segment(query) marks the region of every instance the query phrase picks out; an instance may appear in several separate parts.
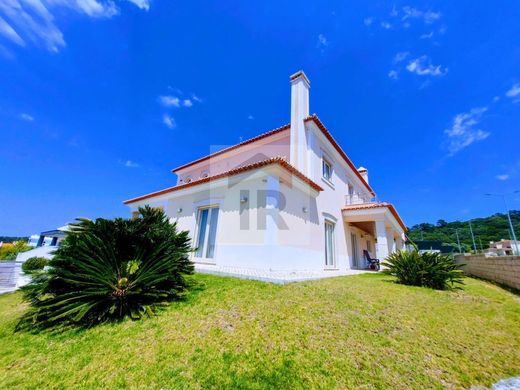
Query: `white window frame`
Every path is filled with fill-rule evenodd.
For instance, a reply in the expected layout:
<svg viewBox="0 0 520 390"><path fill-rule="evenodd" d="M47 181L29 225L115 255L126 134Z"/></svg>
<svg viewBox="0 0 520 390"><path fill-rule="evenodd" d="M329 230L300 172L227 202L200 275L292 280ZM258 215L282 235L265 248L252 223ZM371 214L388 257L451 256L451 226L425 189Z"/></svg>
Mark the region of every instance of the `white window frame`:
<svg viewBox="0 0 520 390"><path fill-rule="evenodd" d="M206 224L206 229L205 234L204 241L202 245L202 257L196 256L196 251L194 251L192 257L194 261L201 263L206 263L215 264L215 260L216 256L217 248L218 225L218 221L220 212L220 204L212 204L201 206L196 208L196 225L194 237L194 241L196 245L198 245L200 229L201 229L200 221L202 216L202 211L206 209L208 212L208 218ZM208 248L208 244L210 233L212 217L211 209L218 209L217 218L217 224L215 232L215 247L213 253L213 257L207 257Z"/></svg>
<svg viewBox="0 0 520 390"><path fill-rule="evenodd" d="M336 236L335 232L336 224L334 220L328 219L324 219L324 239L325 249L324 253L325 257L325 269L337 269L337 265L336 244ZM332 247L329 251L328 245L327 232L327 226L331 226L331 243ZM332 262L328 262L328 253L330 252L332 256Z"/></svg>
<svg viewBox="0 0 520 390"><path fill-rule="evenodd" d="M333 171L333 167L331 162L324 156L322 156L322 178L331 183L332 183ZM328 167L328 175L327 177L326 171L325 167Z"/></svg>

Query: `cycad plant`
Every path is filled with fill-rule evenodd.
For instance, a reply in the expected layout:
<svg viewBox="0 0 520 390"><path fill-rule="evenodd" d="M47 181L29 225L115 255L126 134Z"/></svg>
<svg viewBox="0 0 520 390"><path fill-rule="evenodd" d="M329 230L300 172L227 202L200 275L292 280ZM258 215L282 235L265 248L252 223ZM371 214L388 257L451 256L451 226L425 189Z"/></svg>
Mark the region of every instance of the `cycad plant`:
<svg viewBox="0 0 520 390"><path fill-rule="evenodd" d="M453 259L449 256L438 253L433 253L427 252L421 253L417 251L397 251L388 256L382 264L386 268L382 272L396 277L398 282L403 284L417 286L422 286L441 290L454 288L463 284L463 275L460 269L461 265L455 263Z"/></svg>
<svg viewBox="0 0 520 390"><path fill-rule="evenodd" d="M190 241L187 231L178 232L175 224L171 224L163 211L149 207L139 208L139 217L132 219L98 219L94 221L83 219L72 225L70 231L49 263L49 271L34 278L33 282L24 288L25 297L31 306L19 325L53 326L61 324L76 324L89 326L97 323L129 316L134 319L153 314L156 308L182 296L189 284L185 276L193 273L193 266L189 259Z"/></svg>

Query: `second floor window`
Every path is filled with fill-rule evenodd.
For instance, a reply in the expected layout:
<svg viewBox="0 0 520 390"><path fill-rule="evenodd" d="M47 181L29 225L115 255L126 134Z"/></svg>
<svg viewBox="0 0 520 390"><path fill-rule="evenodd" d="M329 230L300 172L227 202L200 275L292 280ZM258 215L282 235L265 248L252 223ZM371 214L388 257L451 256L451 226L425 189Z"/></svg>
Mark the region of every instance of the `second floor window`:
<svg viewBox="0 0 520 390"><path fill-rule="evenodd" d="M325 159L323 159L322 162L322 172L323 176L326 180L331 181L332 179L332 167L330 163Z"/></svg>

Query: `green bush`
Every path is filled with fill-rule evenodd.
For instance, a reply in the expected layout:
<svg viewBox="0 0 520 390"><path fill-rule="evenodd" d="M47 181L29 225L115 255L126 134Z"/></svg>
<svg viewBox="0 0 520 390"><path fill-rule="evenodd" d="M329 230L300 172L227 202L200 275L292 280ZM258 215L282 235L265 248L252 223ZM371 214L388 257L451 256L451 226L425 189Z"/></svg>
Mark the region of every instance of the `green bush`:
<svg viewBox="0 0 520 390"><path fill-rule="evenodd" d="M39 271L44 269L43 268L48 264L48 259L43 257L32 257L28 259L22 264L22 270L26 273L31 273L35 271Z"/></svg>
<svg viewBox="0 0 520 390"><path fill-rule="evenodd" d="M453 288L464 283L460 266L455 263L453 259L449 256L438 253L420 253L416 251L400 251L390 254L382 264L386 268L382 272L396 277L399 283L415 286L422 286L441 290Z"/></svg>
<svg viewBox="0 0 520 390"><path fill-rule="evenodd" d="M46 327L61 325L80 325L87 326L128 316L135 320L154 313L156 309L170 301L180 298L190 285L184 275L193 274L193 266L188 256L191 249L188 231L178 232L175 224L171 224L163 211L147 207L139 209L140 217L133 219L98 219L94 221L80 219L74 224L49 263L49 272L34 277L32 283L23 288L25 297L30 303L30 308L18 326L28 325Z"/></svg>

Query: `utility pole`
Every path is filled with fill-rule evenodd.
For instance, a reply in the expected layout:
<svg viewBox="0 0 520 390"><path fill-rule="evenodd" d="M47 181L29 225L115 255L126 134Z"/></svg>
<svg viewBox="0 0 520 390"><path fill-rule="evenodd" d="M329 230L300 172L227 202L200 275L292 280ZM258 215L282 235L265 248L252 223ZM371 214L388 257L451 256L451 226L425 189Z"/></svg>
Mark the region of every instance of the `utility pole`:
<svg viewBox="0 0 520 390"><path fill-rule="evenodd" d="M471 220L469 222L469 226L472 239L473 245L473 246L475 253L477 253L477 249L474 236L472 227Z"/></svg>
<svg viewBox="0 0 520 390"><path fill-rule="evenodd" d="M459 251L459 253L462 253L461 248L460 240L458 232L458 229L455 229L455 233L456 233L457 240Z"/></svg>
<svg viewBox="0 0 520 390"><path fill-rule="evenodd" d="M513 254L514 254L518 255L519 253L518 244L513 224L511 218L508 205L506 199L506 195L515 194L520 192L520 189L509 194L492 194L488 193L484 195L489 196L496 196L501 197L503 201L505 206L509 224L511 237L513 241Z"/></svg>
<svg viewBox="0 0 520 390"><path fill-rule="evenodd" d="M481 252L483 252L483 248L482 244L481 239L479 236L478 238L480 246Z"/></svg>

